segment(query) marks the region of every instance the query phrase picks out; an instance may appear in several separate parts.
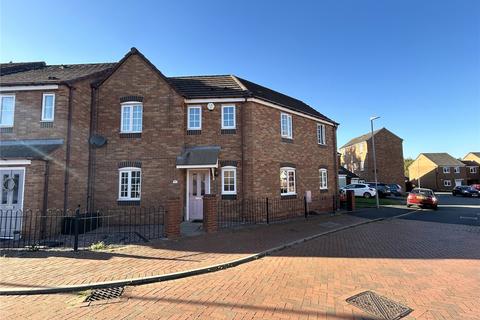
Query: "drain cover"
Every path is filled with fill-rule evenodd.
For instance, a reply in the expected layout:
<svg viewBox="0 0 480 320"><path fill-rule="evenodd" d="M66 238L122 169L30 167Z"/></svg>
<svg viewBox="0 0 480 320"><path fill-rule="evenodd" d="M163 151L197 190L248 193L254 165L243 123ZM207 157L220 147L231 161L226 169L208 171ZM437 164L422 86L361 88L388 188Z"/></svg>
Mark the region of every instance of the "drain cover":
<svg viewBox="0 0 480 320"><path fill-rule="evenodd" d="M365 291L349 298L345 300L354 306L382 319L389 320L395 320L400 319L404 317L414 310L413 309L381 296L371 291Z"/></svg>
<svg viewBox="0 0 480 320"><path fill-rule="evenodd" d="M119 298L123 293L124 289L124 287L113 287L111 288L95 289L85 298L84 302L92 302L106 300Z"/></svg>

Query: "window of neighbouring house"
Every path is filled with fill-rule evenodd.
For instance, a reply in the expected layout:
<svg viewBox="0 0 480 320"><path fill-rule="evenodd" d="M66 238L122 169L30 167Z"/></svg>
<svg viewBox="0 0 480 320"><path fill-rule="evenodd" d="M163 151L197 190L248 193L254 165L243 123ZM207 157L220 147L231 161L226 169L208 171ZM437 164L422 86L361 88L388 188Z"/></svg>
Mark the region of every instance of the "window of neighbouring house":
<svg viewBox="0 0 480 320"><path fill-rule="evenodd" d="M224 129L235 129L236 127L235 106L233 105L223 105L222 108L222 113L221 115L222 119L222 123L221 128Z"/></svg>
<svg viewBox="0 0 480 320"><path fill-rule="evenodd" d="M236 194L236 168L234 167L228 166L222 168L222 194L229 195Z"/></svg>
<svg viewBox="0 0 480 320"><path fill-rule="evenodd" d="M469 170L470 168L470 173L474 174L477 173L477 167L470 167Z"/></svg>
<svg viewBox="0 0 480 320"><path fill-rule="evenodd" d="M284 138L292 139L293 138L292 129L292 116L288 114L282 113L281 116L281 136Z"/></svg>
<svg viewBox="0 0 480 320"><path fill-rule="evenodd" d="M444 186L451 186L451 181L449 180L444 180Z"/></svg>
<svg viewBox="0 0 480 320"><path fill-rule="evenodd" d="M141 168L119 168L119 200L140 200L141 186Z"/></svg>
<svg viewBox="0 0 480 320"><path fill-rule="evenodd" d="M327 169L322 168L322 169L319 170L320 178L320 188L321 190L328 189L328 184Z"/></svg>
<svg viewBox="0 0 480 320"><path fill-rule="evenodd" d="M443 167L443 173L446 174L450 173L450 167Z"/></svg>
<svg viewBox="0 0 480 320"><path fill-rule="evenodd" d="M42 108L41 121L50 122L54 121L55 98L55 94L49 93L45 93L47 94L43 94L42 103Z"/></svg>
<svg viewBox="0 0 480 320"><path fill-rule="evenodd" d="M296 193L295 168L281 168L280 171L280 187L281 195L295 195Z"/></svg>
<svg viewBox="0 0 480 320"><path fill-rule="evenodd" d="M326 143L325 129L325 125L323 124L317 124L317 140L318 144L323 145L327 144Z"/></svg>
<svg viewBox="0 0 480 320"><path fill-rule="evenodd" d="M1 98L0 111L0 127L13 127L14 121L15 98L15 96L13 95L1 95L0 98Z"/></svg>
<svg viewBox="0 0 480 320"><path fill-rule="evenodd" d="M361 160L360 165L360 171L364 171L364 160Z"/></svg>
<svg viewBox="0 0 480 320"><path fill-rule="evenodd" d="M142 103L136 102L126 102L121 104L121 133L142 133L142 127L143 107Z"/></svg>
<svg viewBox="0 0 480 320"><path fill-rule="evenodd" d="M454 169L454 173L457 173L455 174L460 173L460 167L455 167Z"/></svg>
<svg viewBox="0 0 480 320"><path fill-rule="evenodd" d="M187 110L187 129L190 130L201 130L202 122L202 111L200 106L189 106Z"/></svg>

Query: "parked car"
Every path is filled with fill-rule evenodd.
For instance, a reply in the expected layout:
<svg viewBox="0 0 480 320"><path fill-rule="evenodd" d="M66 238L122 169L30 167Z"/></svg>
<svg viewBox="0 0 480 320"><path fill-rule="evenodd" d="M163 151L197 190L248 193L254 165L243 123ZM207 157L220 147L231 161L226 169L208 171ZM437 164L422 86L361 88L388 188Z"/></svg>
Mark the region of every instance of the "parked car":
<svg viewBox="0 0 480 320"><path fill-rule="evenodd" d="M342 192L346 192L348 190L353 190L355 195L355 196L367 198L367 199L375 196L376 195L376 191L375 189L370 187L366 184L361 183L357 183L355 184L351 184L346 186L342 188L341 189Z"/></svg>
<svg viewBox="0 0 480 320"><path fill-rule="evenodd" d="M397 184L388 184L388 186L390 189L391 193L395 195L396 196L401 196L403 191L401 186Z"/></svg>
<svg viewBox="0 0 480 320"><path fill-rule="evenodd" d="M480 192L476 189L471 187L472 186L456 186L452 191L452 195L454 196L461 195L459 196L470 197L476 196L478 197Z"/></svg>
<svg viewBox="0 0 480 320"><path fill-rule="evenodd" d="M378 182L376 185L375 182L367 182L368 186L372 188L376 188L378 192L379 197L384 197L392 195L390 189L387 184Z"/></svg>
<svg viewBox="0 0 480 320"><path fill-rule="evenodd" d="M479 191L480 191L480 184L472 184L471 187Z"/></svg>
<svg viewBox="0 0 480 320"><path fill-rule="evenodd" d="M410 206L415 205L421 207L430 207L434 209L435 210L437 210L438 206L438 199L435 194L431 189L419 188L415 188L408 194L407 201L407 207L412 207Z"/></svg>

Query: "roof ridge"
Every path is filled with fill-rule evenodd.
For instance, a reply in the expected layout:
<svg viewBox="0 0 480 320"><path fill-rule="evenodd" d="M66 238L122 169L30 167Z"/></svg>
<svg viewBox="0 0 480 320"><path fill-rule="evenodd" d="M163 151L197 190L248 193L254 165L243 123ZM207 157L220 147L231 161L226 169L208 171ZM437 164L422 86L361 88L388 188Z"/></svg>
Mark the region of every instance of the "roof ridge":
<svg viewBox="0 0 480 320"><path fill-rule="evenodd" d="M195 75L187 76L189 75L179 76L171 76L166 78L174 78L172 79L179 78L193 78L210 77L229 77L232 75L226 74L218 74L214 75Z"/></svg>
<svg viewBox="0 0 480 320"><path fill-rule="evenodd" d="M113 65L117 63L118 62L103 62L99 63L75 63L57 64L48 64L44 67L49 67L66 66L72 66L89 65L100 65L111 64Z"/></svg>

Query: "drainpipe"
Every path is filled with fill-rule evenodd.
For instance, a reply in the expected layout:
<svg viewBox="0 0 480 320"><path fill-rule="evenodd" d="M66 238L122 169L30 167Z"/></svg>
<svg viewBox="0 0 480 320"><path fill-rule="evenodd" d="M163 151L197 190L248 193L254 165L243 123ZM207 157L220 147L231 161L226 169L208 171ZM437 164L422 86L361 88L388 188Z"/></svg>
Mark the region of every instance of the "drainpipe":
<svg viewBox="0 0 480 320"><path fill-rule="evenodd" d="M41 238L42 240L45 236L46 228L46 218L48 207L48 196L49 176L49 171L50 161L45 159L45 163L44 184L43 202L42 207L42 213L44 217L41 221L41 226L40 230L41 234Z"/></svg>
<svg viewBox="0 0 480 320"><path fill-rule="evenodd" d="M93 178L94 172L94 166L93 162L95 161L95 151L92 145L89 140L89 144L88 153L89 151L88 160L88 165L87 188L87 203L86 205L88 212L93 212L94 204L93 194L94 182L93 184L94 176ZM90 115L89 138L93 135L96 130L95 124L96 124L95 118L96 114L96 98L97 90L95 86L91 86L91 96Z"/></svg>
<svg viewBox="0 0 480 320"><path fill-rule="evenodd" d="M63 209L65 213L68 208L68 202L69 182L69 178L71 151L71 146L72 124L72 117L73 103L72 99L73 95L73 90L74 90L73 86L68 83L64 84L69 88L68 103L68 113L67 132L66 151L66 155L64 175L64 202Z"/></svg>
<svg viewBox="0 0 480 320"><path fill-rule="evenodd" d="M241 108L241 163L242 169L241 173L242 185L242 208L245 208L245 191L246 187L245 180L245 172L246 168L245 161L245 119L247 99L245 97L244 103ZM243 218L243 209L242 211L242 220Z"/></svg>
<svg viewBox="0 0 480 320"><path fill-rule="evenodd" d="M334 163L334 173L336 178L335 181L335 187L334 191L335 201L335 206L333 209L335 212L338 206L337 199L337 198L339 182L338 179L339 179L338 172L338 166L337 147L337 125L334 125L334 147L333 151Z"/></svg>

